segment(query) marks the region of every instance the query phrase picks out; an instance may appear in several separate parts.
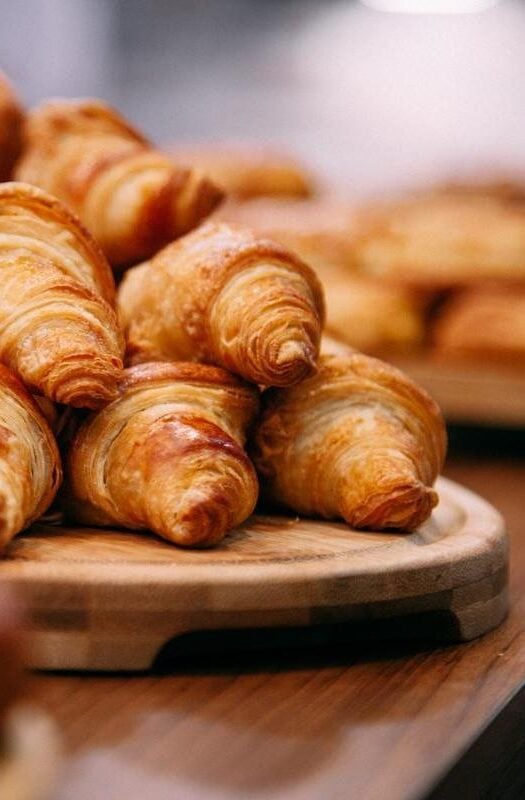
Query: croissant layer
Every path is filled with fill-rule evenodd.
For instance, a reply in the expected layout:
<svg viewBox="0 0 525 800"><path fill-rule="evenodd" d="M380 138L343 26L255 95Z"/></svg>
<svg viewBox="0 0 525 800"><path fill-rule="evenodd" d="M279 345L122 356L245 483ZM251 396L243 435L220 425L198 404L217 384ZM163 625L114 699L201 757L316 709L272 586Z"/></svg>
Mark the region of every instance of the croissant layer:
<svg viewBox="0 0 525 800"><path fill-rule="evenodd" d="M122 368L123 343L114 308L114 283L109 267L101 252L74 217L55 200L34 187L19 183L7 183L0 186L0 274L2 282L2 296L0 302L0 359L19 375L32 390L56 402L95 408L105 404L115 397Z"/></svg>
<svg viewBox="0 0 525 800"><path fill-rule="evenodd" d="M126 333L128 358L132 364L148 360L194 360L217 364L255 383L266 385L288 385L298 382L313 371L317 359L324 314L323 291L313 271L284 248L268 240L257 238L248 231L224 224L208 223L160 252L154 259L129 271L119 288L119 309Z"/></svg>
<svg viewBox="0 0 525 800"><path fill-rule="evenodd" d="M45 103L30 114L25 129L26 145L23 156L17 166L17 178L38 185L60 198L81 218L99 242L113 266L120 267L147 258L171 240L193 228L216 207L222 198L222 192L202 174L185 166L175 165L169 157L156 150L112 108L97 100L56 100Z"/></svg>
<svg viewBox="0 0 525 800"><path fill-rule="evenodd" d="M264 409L255 434L253 452L256 467L267 485L269 498L300 513L328 518L344 518L352 527L379 529L392 528L412 530L428 518L438 498L432 486L442 466L446 444L445 430L439 409L426 393L396 369L373 358L356 353L345 355L322 356L318 374L298 386L285 389L270 390L263 396Z"/></svg>
<svg viewBox="0 0 525 800"><path fill-rule="evenodd" d="M39 408L22 384L5 366L0 365L0 550L8 543L11 538L45 512L55 497L62 476L60 458L52 432Z"/></svg>
<svg viewBox="0 0 525 800"><path fill-rule="evenodd" d="M243 449L246 429L256 414L258 403L256 390L220 369L196 364L150 363L128 369L120 387L120 397L102 411L87 418L77 432L69 452L66 503L70 516L85 524L116 525L134 529L145 528L180 546L209 546L221 540L227 532L250 516L257 498L258 486L255 471Z"/></svg>

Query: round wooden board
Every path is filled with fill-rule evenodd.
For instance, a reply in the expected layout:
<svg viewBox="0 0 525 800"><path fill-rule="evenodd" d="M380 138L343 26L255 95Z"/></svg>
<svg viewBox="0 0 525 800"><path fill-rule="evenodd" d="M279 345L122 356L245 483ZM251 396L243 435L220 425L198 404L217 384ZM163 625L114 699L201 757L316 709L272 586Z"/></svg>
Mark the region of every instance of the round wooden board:
<svg viewBox="0 0 525 800"><path fill-rule="evenodd" d="M503 520L494 508L473 493L443 478L438 483L440 502L429 521L414 533L371 532L355 531L342 523L273 516L256 516L230 534L217 549L201 551L181 550L149 535L123 531L38 525L12 542L0 567L0 578L22 591L31 613L32 665L54 669L146 669L165 643L182 632L223 628L241 628L278 625L295 626L315 623L402 616L436 610L448 611L457 621L457 638L468 640L498 625L507 610L507 542Z"/></svg>

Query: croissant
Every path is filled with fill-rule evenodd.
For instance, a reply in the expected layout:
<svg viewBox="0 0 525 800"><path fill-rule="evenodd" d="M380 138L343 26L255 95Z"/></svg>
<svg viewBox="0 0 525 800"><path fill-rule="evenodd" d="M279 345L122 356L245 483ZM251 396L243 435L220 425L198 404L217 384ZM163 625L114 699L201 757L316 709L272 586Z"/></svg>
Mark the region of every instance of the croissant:
<svg viewBox="0 0 525 800"><path fill-rule="evenodd" d="M60 458L54 437L42 413L20 381L4 366L0 364L0 550L18 533L27 527L47 510L54 498L62 477Z"/></svg>
<svg viewBox="0 0 525 800"><path fill-rule="evenodd" d="M0 304L0 359L22 378L31 390L59 403L96 408L114 398L121 373L123 344L113 307L115 288L109 266L89 235L60 203L34 187L19 183L5 183L0 186L0 276L2 283L2 296Z"/></svg>
<svg viewBox="0 0 525 800"><path fill-rule="evenodd" d="M4 76L0 71L0 181L9 181L15 161L19 154L21 143L21 132L23 120L23 111L10 85Z"/></svg>
<svg viewBox="0 0 525 800"><path fill-rule="evenodd" d="M287 385L300 381L315 368L324 314L322 288L313 271L281 246L225 224L209 223L164 249L153 260L129 270L119 288L118 303L127 338L129 360L134 363L150 360L196 360L215 363L255 383L266 385Z"/></svg>
<svg viewBox="0 0 525 800"><path fill-rule="evenodd" d="M231 528L242 522L251 514L257 500L258 486L254 469L243 449L246 429L259 409L257 391L221 369L190 363L149 363L128 369L121 385L119 398L99 413L90 415L77 431L69 451L67 470L66 511L77 521L90 525L115 525L135 529L147 528L173 543L184 546L206 546L219 542Z"/></svg>
<svg viewBox="0 0 525 800"><path fill-rule="evenodd" d="M304 197L310 195L313 189L312 179L301 165L287 154L260 146L225 142L190 145L174 145L165 151L178 163L189 163L203 171L212 180L232 197L245 198L264 196L287 197Z"/></svg>
<svg viewBox="0 0 525 800"><path fill-rule="evenodd" d="M356 224L360 231L354 238L355 263L360 270L375 277L399 280L416 287L437 289L468 285L483 279L525 280L525 208L519 202L511 203L502 196L433 192L407 198L396 203L388 203L360 210Z"/></svg>
<svg viewBox="0 0 525 800"><path fill-rule="evenodd" d="M520 365L525 365L525 286L485 285L460 292L447 301L441 308L432 333L435 354L448 359L487 361Z"/></svg>
<svg viewBox="0 0 525 800"><path fill-rule="evenodd" d="M426 393L395 368L371 357L355 353L347 355L322 356L318 373L298 386L285 389L271 389L263 395L263 412L255 433L253 455L256 467L262 479L266 481L269 499L302 514L344 519L355 528L414 530L429 516L439 498L432 486L443 464L446 442L444 423L437 406Z"/></svg>
<svg viewBox="0 0 525 800"><path fill-rule="evenodd" d="M222 197L222 192L198 172L182 166L175 166L169 157L157 151L115 111L104 103L94 100L69 101L56 100L45 103L29 115L25 133L25 150L16 172L18 179L38 185L60 198L79 216L101 245L112 265L118 267L147 258L173 239L194 227L215 208Z"/></svg>

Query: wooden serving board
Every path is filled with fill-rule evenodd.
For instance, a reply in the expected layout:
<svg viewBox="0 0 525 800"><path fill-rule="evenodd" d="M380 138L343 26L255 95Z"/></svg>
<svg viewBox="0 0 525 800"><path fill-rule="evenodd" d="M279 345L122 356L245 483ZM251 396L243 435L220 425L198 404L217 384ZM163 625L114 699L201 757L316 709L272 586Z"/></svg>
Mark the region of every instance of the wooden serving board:
<svg viewBox="0 0 525 800"><path fill-rule="evenodd" d="M201 630L282 626L292 626L398 617L440 610L448 613L455 622L456 639L469 640L497 626L507 612L507 541L503 520L494 508L470 491L442 478L438 485L441 500L431 519L414 533L356 532L344 524L294 518L256 516L228 536L218 549L186 552L151 536L122 531L38 525L12 542L0 567L0 578L21 591L29 607L33 666L46 669L138 670L150 668L163 644L182 633Z"/></svg>
<svg viewBox="0 0 525 800"><path fill-rule="evenodd" d="M461 424L503 426L525 428L525 371L517 366L474 363L452 363L422 358L404 359L389 357L390 361L402 369L429 392L438 403L448 421Z"/></svg>

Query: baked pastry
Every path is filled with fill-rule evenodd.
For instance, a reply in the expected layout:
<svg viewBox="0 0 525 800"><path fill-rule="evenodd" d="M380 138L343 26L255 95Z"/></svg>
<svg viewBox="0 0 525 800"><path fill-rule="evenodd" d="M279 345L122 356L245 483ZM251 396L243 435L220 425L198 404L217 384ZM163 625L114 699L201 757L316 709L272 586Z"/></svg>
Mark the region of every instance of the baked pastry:
<svg viewBox="0 0 525 800"><path fill-rule="evenodd" d="M0 181L5 181L10 179L15 161L19 154L21 145L21 131L23 119L23 111L9 83L0 71Z"/></svg>
<svg viewBox="0 0 525 800"><path fill-rule="evenodd" d="M432 329L432 339L435 354L452 359L478 360L482 362L491 361L520 364L522 368L525 363L525 286L496 286L492 285L472 288L454 295L442 307Z"/></svg>
<svg viewBox="0 0 525 800"><path fill-rule="evenodd" d="M525 209L518 204L511 204L497 197L470 195L431 193L412 197L396 203L380 205L362 211L357 224L361 231L354 240L355 258L360 270L373 276L398 280L417 286L436 288L455 287L485 279L525 280Z"/></svg>
<svg viewBox="0 0 525 800"><path fill-rule="evenodd" d="M288 385L300 381L315 368L324 314L322 289L312 270L280 245L255 236L248 231L217 223L208 223L158 253L151 261L129 270L119 288L118 303L127 339L128 357L131 363L166 360L193 360L215 363L256 383L264 385Z"/></svg>
<svg viewBox="0 0 525 800"><path fill-rule="evenodd" d="M62 473L59 453L52 433L41 411L20 381L4 366L0 364L0 550L20 531L27 527L47 510L54 498L60 483Z"/></svg>
<svg viewBox="0 0 525 800"><path fill-rule="evenodd" d="M383 353L391 349L399 350L413 348L423 343L425 332L423 310L409 290L399 286L375 281L359 275L349 275L343 280L331 281L324 284L327 313L326 332L365 353Z"/></svg>
<svg viewBox="0 0 525 800"><path fill-rule="evenodd" d="M258 410L258 391L219 368L189 363L150 363L128 369L121 385L119 398L97 414L90 415L77 431L69 451L67 470L66 511L78 522L89 525L113 525L134 529L149 529L173 543L184 546L207 546L219 542L230 529L245 520L251 513L256 503L258 487L254 469L243 449L246 430Z"/></svg>
<svg viewBox="0 0 525 800"><path fill-rule="evenodd" d="M458 196L472 196L494 198L510 204L525 204L525 178L522 173L519 177L502 174L498 175L491 174L463 180L459 182L455 181L435 186L434 191L440 194Z"/></svg>
<svg viewBox="0 0 525 800"><path fill-rule="evenodd" d="M322 356L318 373L301 384L292 388L268 390L263 396L263 412L255 431L253 457L269 499L302 514L344 519L354 528L413 530L427 519L439 499L432 486L443 464L446 445L445 427L438 407L428 395L397 369L374 358L356 353L345 356Z"/></svg>
<svg viewBox="0 0 525 800"><path fill-rule="evenodd" d="M83 221L101 245L112 265L119 267L147 258L166 244L194 227L215 208L223 193L201 173L186 166L175 166L169 157L156 150L115 111L104 103L94 100L55 100L43 104L29 115L25 132L25 149L16 171L18 179L40 186L64 201Z"/></svg>
<svg viewBox="0 0 525 800"><path fill-rule="evenodd" d="M199 169L230 196L244 199L261 196L273 196L304 197L312 194L313 186L311 177L301 165L290 156L260 145L245 144L225 143L204 143L191 145L177 144L167 148L166 152L172 157L175 163L190 164Z"/></svg>
<svg viewBox="0 0 525 800"><path fill-rule="evenodd" d="M115 289L110 269L101 252L77 220L56 200L33 186L13 182L0 185L0 275L2 283L2 296L0 304L0 359L20 376L31 390L56 402L91 408L100 407L115 397L122 368L123 343L113 306Z"/></svg>

